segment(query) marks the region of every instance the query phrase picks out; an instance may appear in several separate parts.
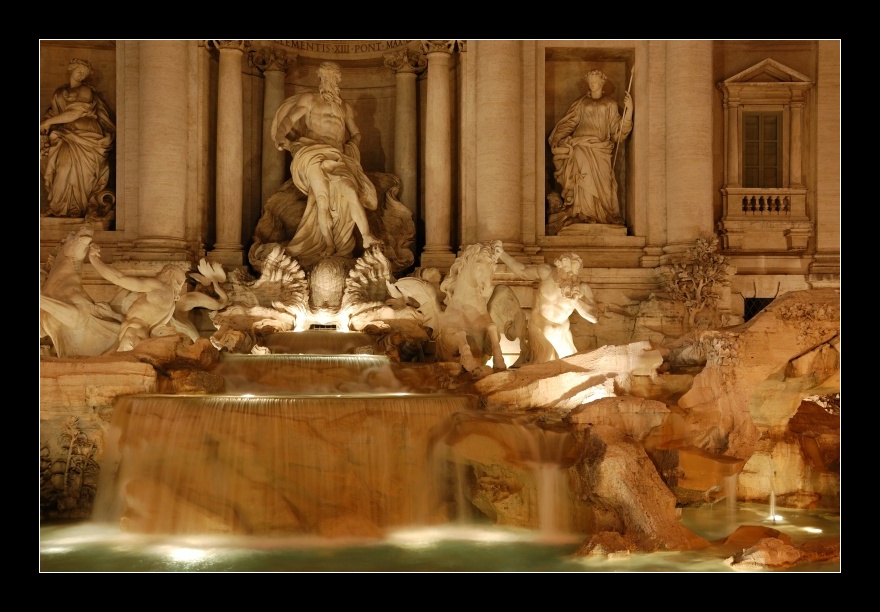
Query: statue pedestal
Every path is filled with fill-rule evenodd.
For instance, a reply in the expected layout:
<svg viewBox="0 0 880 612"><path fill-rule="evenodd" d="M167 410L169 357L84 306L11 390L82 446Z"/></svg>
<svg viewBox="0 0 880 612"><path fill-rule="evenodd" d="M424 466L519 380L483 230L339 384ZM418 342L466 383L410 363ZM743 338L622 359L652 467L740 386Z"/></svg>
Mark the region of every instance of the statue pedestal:
<svg viewBox="0 0 880 612"><path fill-rule="evenodd" d="M545 261L549 262L564 252L575 252L583 259L583 268L642 268L642 259L647 240L645 236L629 236L625 225L575 223L562 228L557 235L539 237L537 242Z"/></svg>
<svg viewBox="0 0 880 612"><path fill-rule="evenodd" d="M562 236L627 236L627 228L623 225L597 224L578 223L568 225L562 228L557 235Z"/></svg>

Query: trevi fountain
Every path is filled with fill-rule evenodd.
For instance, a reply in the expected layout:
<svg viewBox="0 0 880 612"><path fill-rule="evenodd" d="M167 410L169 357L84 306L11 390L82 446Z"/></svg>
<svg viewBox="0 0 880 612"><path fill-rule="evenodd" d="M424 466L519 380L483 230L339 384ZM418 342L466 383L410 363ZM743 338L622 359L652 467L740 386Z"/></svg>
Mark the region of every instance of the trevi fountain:
<svg viewBox="0 0 880 612"><path fill-rule="evenodd" d="M840 41L498 41L42 40L40 57L40 572L840 572L840 435L839 102Z"/></svg>

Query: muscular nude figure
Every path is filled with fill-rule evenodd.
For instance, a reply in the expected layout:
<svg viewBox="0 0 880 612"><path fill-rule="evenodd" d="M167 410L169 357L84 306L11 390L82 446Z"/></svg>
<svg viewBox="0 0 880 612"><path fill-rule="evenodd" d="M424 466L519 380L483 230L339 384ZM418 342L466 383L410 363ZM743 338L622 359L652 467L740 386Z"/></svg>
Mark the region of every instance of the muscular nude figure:
<svg viewBox="0 0 880 612"><path fill-rule="evenodd" d="M596 306L591 288L585 283L578 281L582 260L574 253L565 254L556 259L555 265L525 266L503 251L498 258L517 276L525 280L539 280L528 324L530 348L532 352L531 363L542 363L571 355L577 352L570 329L570 317L575 311L592 324L597 322Z"/></svg>

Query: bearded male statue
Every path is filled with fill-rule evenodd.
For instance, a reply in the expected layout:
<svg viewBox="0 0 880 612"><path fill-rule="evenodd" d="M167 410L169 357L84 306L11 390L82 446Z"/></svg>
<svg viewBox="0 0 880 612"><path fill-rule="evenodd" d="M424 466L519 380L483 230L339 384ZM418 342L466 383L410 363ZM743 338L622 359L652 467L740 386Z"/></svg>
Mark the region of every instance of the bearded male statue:
<svg viewBox="0 0 880 612"><path fill-rule="evenodd" d="M279 150L288 150L292 153L291 174L294 185L308 196L306 208L293 238L286 250L304 266L331 256L349 257L356 246L355 228L360 234L362 248L366 249L379 241L371 231L365 210L377 210L378 203L377 190L361 168L359 144L362 135L354 120L354 108L340 97L339 86L341 71L337 64L325 61L318 69L320 83L319 92L304 92L286 99L276 112L271 129L272 136Z"/></svg>

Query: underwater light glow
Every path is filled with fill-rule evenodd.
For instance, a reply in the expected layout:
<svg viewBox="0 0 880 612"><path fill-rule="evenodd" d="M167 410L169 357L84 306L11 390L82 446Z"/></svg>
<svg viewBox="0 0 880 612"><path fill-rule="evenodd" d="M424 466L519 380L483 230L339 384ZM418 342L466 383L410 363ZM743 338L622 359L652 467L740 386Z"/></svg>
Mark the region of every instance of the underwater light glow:
<svg viewBox="0 0 880 612"><path fill-rule="evenodd" d="M209 557L210 553L204 550L191 548L174 548L167 556L172 560L181 563L194 563L202 561Z"/></svg>

